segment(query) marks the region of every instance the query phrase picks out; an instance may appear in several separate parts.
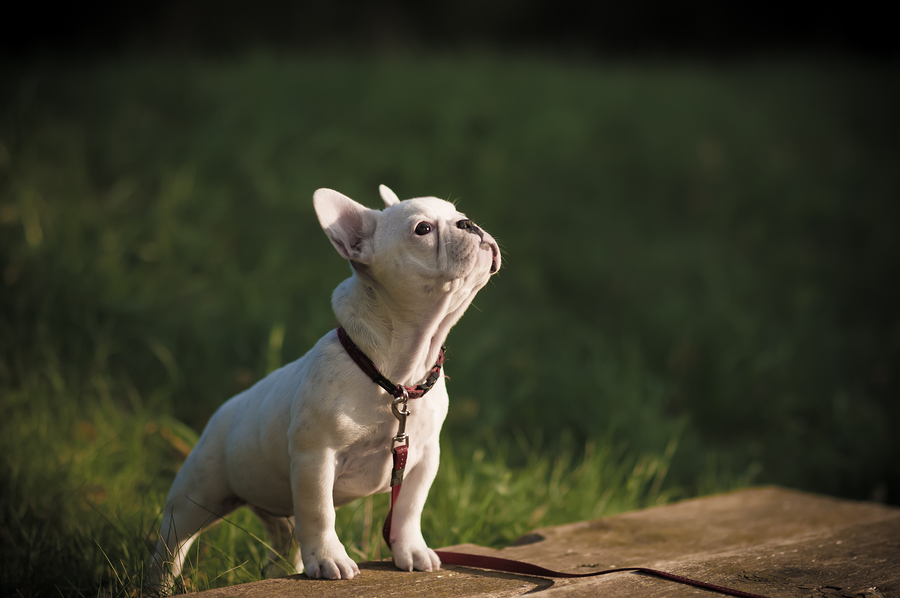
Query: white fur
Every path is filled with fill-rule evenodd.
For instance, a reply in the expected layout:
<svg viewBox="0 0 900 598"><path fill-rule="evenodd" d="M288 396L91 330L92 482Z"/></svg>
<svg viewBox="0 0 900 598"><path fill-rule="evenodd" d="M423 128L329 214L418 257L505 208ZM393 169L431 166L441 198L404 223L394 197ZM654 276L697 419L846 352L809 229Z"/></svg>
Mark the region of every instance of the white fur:
<svg viewBox="0 0 900 598"><path fill-rule="evenodd" d="M263 520L272 548L273 573L290 573L301 565L310 577L350 579L360 572L335 533L335 508L360 497L389 490L391 438L397 433L397 422L390 411L391 396L370 380L348 356L332 329L303 357L271 373L257 384L227 401L213 416L197 444L176 477L165 506L156 552L151 562L148 580L153 587L169 586L181 570L187 549L200 532L244 504ZM334 190L320 188L313 196L318 220L340 255L351 261L353 274L335 289L332 301L334 312L349 335L390 381L409 386L420 383L433 365L449 331L501 263L495 239L476 227L456 226L466 218L452 204L433 197L400 201L388 187L380 186L384 211L370 210ZM403 489L394 511L392 543L393 561L400 570L435 570L441 561L426 545L420 529L420 514L438 467L440 430L449 405L443 376L425 397L409 402L410 449ZM418 235L414 230L421 221L432 226L430 234ZM292 528L301 549L292 549Z"/></svg>

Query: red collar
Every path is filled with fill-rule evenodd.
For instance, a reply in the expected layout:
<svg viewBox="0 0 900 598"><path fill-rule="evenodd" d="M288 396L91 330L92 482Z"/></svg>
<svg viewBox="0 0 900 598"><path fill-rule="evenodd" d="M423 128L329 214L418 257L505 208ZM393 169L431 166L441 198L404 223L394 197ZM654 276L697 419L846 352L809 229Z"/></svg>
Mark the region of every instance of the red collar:
<svg viewBox="0 0 900 598"><path fill-rule="evenodd" d="M342 326L337 326L337 333L339 340L349 355L358 366L376 383L395 398L403 397L404 389L410 399L420 398L434 386L439 378L444 358L445 347L441 347L437 360L423 383L413 387L406 387L392 383L379 370L372 361L350 338Z"/></svg>

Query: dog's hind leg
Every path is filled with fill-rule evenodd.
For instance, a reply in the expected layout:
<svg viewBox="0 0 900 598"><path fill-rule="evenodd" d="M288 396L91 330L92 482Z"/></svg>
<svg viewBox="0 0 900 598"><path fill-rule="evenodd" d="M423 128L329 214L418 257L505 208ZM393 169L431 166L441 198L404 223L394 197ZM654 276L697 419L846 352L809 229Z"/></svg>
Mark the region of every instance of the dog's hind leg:
<svg viewBox="0 0 900 598"><path fill-rule="evenodd" d="M261 520L268 535L269 550L268 557L270 564L266 573L268 577L279 577L296 574L303 569L298 544L295 540L294 533L294 518L278 516L256 507L250 506L250 510Z"/></svg>
<svg viewBox="0 0 900 598"><path fill-rule="evenodd" d="M187 494L174 498L170 496L165 508L155 553L151 561L147 580L149 586L157 588L171 588L182 569L188 549L201 532L215 525L243 503L235 498L221 499L215 507L213 502L197 501Z"/></svg>
<svg viewBox="0 0 900 598"><path fill-rule="evenodd" d="M220 522L222 518L244 504L233 492L227 483L219 461L203 458L202 439L184 464L176 477L165 504L155 553L150 562L145 584L153 588L171 589L183 566L187 551L200 532Z"/></svg>

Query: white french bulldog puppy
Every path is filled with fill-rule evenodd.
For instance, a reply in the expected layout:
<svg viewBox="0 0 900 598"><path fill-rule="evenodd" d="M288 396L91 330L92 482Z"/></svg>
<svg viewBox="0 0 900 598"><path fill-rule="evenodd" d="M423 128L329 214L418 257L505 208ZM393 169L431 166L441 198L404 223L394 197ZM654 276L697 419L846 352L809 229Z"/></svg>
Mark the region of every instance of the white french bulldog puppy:
<svg viewBox="0 0 900 598"><path fill-rule="evenodd" d="M390 488L392 439L398 431L398 421L392 413L392 397L356 364L332 329L302 358L275 371L247 390L230 399L212 416L198 443L178 473L166 501L156 551L150 563L148 582L153 587L170 587L180 573L187 550L201 531L244 504L262 520L274 551L270 556L278 573L292 573L291 565L314 578L351 579L360 572L335 533L335 507ZM333 310L347 335L391 383L410 386L420 383L432 370L450 328L457 322L476 294L499 268L501 260L497 242L448 202L432 197L401 201L385 186L379 187L386 209L370 210L334 190L320 188L313 197L318 220L340 255L351 262L352 274L333 291ZM419 519L439 462L439 433L448 409L448 398L442 374L426 395L409 403L409 450L404 488L394 509L391 542L394 563L400 570L438 570L441 560L425 545ZM299 556L292 546L292 533L299 542Z"/></svg>

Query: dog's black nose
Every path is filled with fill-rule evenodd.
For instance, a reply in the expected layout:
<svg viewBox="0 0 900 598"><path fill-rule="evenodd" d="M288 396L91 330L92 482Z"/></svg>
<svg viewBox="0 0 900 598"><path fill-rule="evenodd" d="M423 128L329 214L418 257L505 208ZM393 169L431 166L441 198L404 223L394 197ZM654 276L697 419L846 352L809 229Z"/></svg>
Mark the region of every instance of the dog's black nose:
<svg viewBox="0 0 900 598"><path fill-rule="evenodd" d="M458 228L477 235L483 240L484 235L480 228L476 226L474 222L469 219L464 219L456 222L456 227Z"/></svg>

